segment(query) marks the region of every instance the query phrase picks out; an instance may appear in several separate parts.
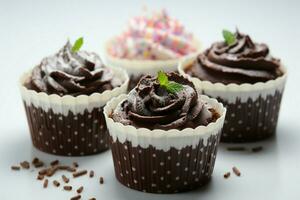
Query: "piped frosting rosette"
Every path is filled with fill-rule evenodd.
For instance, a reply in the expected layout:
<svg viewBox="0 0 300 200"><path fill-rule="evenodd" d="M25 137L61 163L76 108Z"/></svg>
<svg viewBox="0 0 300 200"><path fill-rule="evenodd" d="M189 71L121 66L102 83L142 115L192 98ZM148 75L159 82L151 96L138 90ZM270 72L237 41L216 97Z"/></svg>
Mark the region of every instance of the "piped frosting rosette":
<svg viewBox="0 0 300 200"><path fill-rule="evenodd" d="M177 62L184 57L189 57L200 52L201 48L199 43L192 34L187 32L182 24L176 19L170 17L164 9L163 11L150 13L132 18L129 23L125 31L120 35L111 39L105 44L104 53L104 61L112 65L124 68L130 75L138 77L147 74L154 75L157 71L162 69L165 71L176 71Z"/></svg>
<svg viewBox="0 0 300 200"><path fill-rule="evenodd" d="M113 99L105 106L104 111L105 117L111 138L111 145L116 177L123 184L128 187L145 192L158 193L175 193L193 189L207 183L210 179L213 169L217 151L217 148L225 117L226 109L214 99L201 95L197 95L197 91L191 83L179 76L172 75L173 79L184 85L184 89L177 94L167 94L160 90L150 77L143 77L137 87L127 95L122 95ZM213 113L217 114L217 118ZM152 93L147 90L152 90Z"/></svg>
<svg viewBox="0 0 300 200"><path fill-rule="evenodd" d="M227 45L226 42L215 42L211 47L201 54L192 58L182 60L179 64L178 69L179 73L194 83L204 94L218 99L228 108L228 114L225 121L224 130L222 137L222 141L231 142L247 142L260 140L269 137L275 133L280 106L281 100L285 85L287 76L286 68L282 64L280 60L272 57L266 44L256 43L247 35L237 31L234 35L236 40L233 44Z"/></svg>
<svg viewBox="0 0 300 200"><path fill-rule="evenodd" d="M129 80L127 73L122 69L113 67L109 68L103 65L100 59L96 54L84 51L73 52L71 44L68 42L59 52L51 56L44 58L41 63L28 72L23 74L19 84L22 97L24 104L33 145L40 150L48 153L61 155L74 156L94 154L108 149L108 135L106 125L103 114L103 108L110 99L126 92Z"/></svg>

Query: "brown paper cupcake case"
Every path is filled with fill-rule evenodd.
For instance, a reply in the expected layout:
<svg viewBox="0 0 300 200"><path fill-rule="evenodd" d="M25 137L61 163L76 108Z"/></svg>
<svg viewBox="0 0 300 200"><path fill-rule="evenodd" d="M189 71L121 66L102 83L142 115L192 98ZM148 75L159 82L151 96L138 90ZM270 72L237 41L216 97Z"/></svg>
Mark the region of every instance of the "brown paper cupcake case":
<svg viewBox="0 0 300 200"><path fill-rule="evenodd" d="M267 81L266 83L261 82L253 84L243 84L239 85L235 84L231 84L225 85L221 83L212 83L208 81L202 81L198 78L192 77L185 73L184 69L190 65L195 58L191 58L181 62L178 67L178 72L194 83L197 88L201 88L203 94L204 94L217 99L227 108L227 113L224 124L223 132L221 138L221 142L252 142L261 140L269 137L275 135L280 106L287 75L286 69L281 65L281 69L284 73L284 75L274 80Z"/></svg>
<svg viewBox="0 0 300 200"><path fill-rule="evenodd" d="M193 57L201 52L202 48L202 47L201 43L197 40L194 41L195 46L197 46L198 51L196 52L179 59L161 60L136 60L120 58L117 58L110 55L107 50L109 46L113 43L113 39L109 39L104 46L103 53L104 62L108 65L106 66L111 66L120 67L127 71L128 75L129 73L130 80L128 88L128 91L135 87L138 82L143 75L156 75L159 70L163 70L166 72L177 71L177 68L179 60L184 58L186 59L192 57Z"/></svg>
<svg viewBox="0 0 300 200"><path fill-rule="evenodd" d="M123 84L122 85L111 90L104 91L103 93L94 93L91 95L82 95L75 97L67 95L61 97L55 94L49 95L43 92L38 92L25 88L24 83L30 78L31 72L26 73L21 77L20 84L20 89L25 108L27 119L32 140L34 146L41 151L57 155L74 156L79 156L95 154L108 149L108 133L103 113L103 107L111 98L127 92L126 91L128 86L129 78L123 69L111 68L114 72L116 76L123 80Z"/></svg>
<svg viewBox="0 0 300 200"><path fill-rule="evenodd" d="M220 135L225 117L226 109L219 103L215 100L202 95L201 98L212 106L221 116L217 121L206 126L200 126L195 129L188 128L180 131L175 129L166 131L157 129L153 130L142 128L136 128L132 126L126 126L111 119L110 115L117 105L126 98L126 95L122 95L110 101L104 108L104 113L110 135L110 139L116 177L120 183L130 188L144 192L157 193L175 193L193 189L207 183L210 179L213 171Z"/></svg>

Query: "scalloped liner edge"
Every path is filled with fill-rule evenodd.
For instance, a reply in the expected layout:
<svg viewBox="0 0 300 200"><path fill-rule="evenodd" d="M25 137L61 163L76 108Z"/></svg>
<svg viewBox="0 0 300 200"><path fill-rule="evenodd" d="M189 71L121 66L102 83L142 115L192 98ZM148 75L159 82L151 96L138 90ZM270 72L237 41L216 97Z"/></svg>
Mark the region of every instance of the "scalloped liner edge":
<svg viewBox="0 0 300 200"><path fill-rule="evenodd" d="M207 141L210 136L213 135L221 134L226 113L226 108L220 103L216 99L210 98L204 95L201 95L202 100L208 103L221 115L216 122L213 122L206 126L199 126L194 129L190 128L186 128L182 130L170 129L172 130L164 130L156 129L152 130L144 128L136 128L130 125L123 125L122 123L116 122L109 116L115 108L116 108L118 104L127 98L127 95L123 94L110 100L104 108L104 114L108 129L113 141L119 140L120 143L123 143L127 141L130 141L134 147L141 146L139 147L146 148L151 145L158 149L166 151L173 147L177 149L181 149L187 146L191 146L194 148L198 145L200 140L203 139L204 146L208 145Z"/></svg>
<svg viewBox="0 0 300 200"><path fill-rule="evenodd" d="M261 96L264 100L268 95L274 95L276 91L282 92L284 89L287 77L287 69L282 65L280 69L283 71L284 75L277 78L273 80L270 80L266 82L259 82L254 84L250 84L246 83L240 85L236 84L230 84L226 85L222 83L214 83L207 81L203 81L196 77L192 77L184 72L184 69L190 65L196 59L196 55L195 57L188 58L180 61L178 65L178 69L179 73L192 82L193 82L196 87L203 91L207 95L215 98L219 97L223 100L229 103L235 103L238 98L242 102L247 102L249 98L254 101Z"/></svg>
<svg viewBox="0 0 300 200"><path fill-rule="evenodd" d="M47 112L51 108L55 114L62 114L66 117L70 111L74 114L83 114L86 109L90 112L95 108L101 107L105 105L110 99L114 97L127 92L128 82L129 84L129 78L125 70L119 68L109 67L112 69L116 76L122 79L123 83L121 86L116 87L111 90L107 90L101 93L94 93L90 95L80 95L76 97L69 95L60 96L56 94L49 95L44 92L37 92L33 90L28 89L23 85L28 79L31 75L32 69L22 75L19 81L19 86L22 98L26 105L30 106L31 104L38 108L40 108Z"/></svg>
<svg viewBox="0 0 300 200"><path fill-rule="evenodd" d="M106 42L102 51L103 59L103 60L107 66L111 66L120 67L126 70L130 76L131 75L137 76L146 74L155 75L159 70L163 70L167 72L174 71L177 69L178 63L179 63L181 59L187 59L185 58L195 57L195 55L197 55L202 52L202 44L196 39L194 39L194 43L198 50L194 53L184 56L182 58L166 60L136 60L117 58L110 55L107 50L109 45L111 45L112 42L114 38L112 38Z"/></svg>

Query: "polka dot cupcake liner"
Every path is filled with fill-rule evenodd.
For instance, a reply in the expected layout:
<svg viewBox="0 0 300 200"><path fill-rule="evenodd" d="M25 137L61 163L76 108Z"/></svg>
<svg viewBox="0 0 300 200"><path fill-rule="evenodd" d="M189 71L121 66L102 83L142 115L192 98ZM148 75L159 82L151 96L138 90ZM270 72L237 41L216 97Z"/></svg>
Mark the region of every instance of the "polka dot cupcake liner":
<svg viewBox="0 0 300 200"><path fill-rule="evenodd" d="M58 155L73 156L81 156L99 153L108 149L108 133L103 113L103 108L94 108L91 112L85 111L84 114L74 114L70 112L67 116L60 114L55 114L51 109L47 112L30 104L28 107L25 103L25 108L33 145L38 149L44 152Z"/></svg>
<svg viewBox="0 0 300 200"><path fill-rule="evenodd" d="M23 85L29 80L31 72L26 73L21 77L20 84L21 95L23 100L32 141L34 146L41 151L52 154L68 156L81 156L99 153L107 149L108 149L108 133L105 120L103 113L103 108L110 99L121 94L126 93L129 80L128 76L124 70L113 68L116 76L123 80L123 84L122 85L111 90L104 91L103 93L94 93L90 95L82 95L75 97L67 95L61 97L55 94L49 95L43 92L38 92L28 89Z"/></svg>
<svg viewBox="0 0 300 200"><path fill-rule="evenodd" d="M226 113L226 109L214 99L209 98L201 94L202 99L213 107L220 115L219 119L215 122L213 122L206 126L199 126L194 129L188 128L181 130L172 129L167 131L157 129L151 130L144 128L138 128L128 125L124 125L118 122L114 122L110 116L112 112L127 96L121 95L111 100L104 108L104 113L109 133L116 178L125 186L136 190L153 193L175 193L193 189L205 184L210 180L213 170L219 141Z"/></svg>
<svg viewBox="0 0 300 200"><path fill-rule="evenodd" d="M223 132L221 139L222 142L253 142L265 139L275 135L280 106L283 93L276 91L275 95L268 95L265 99L261 97L255 100L249 99L247 102L243 103L239 100L234 103L229 103L220 98L217 99L222 102L226 108L227 106L228 114L226 117L224 125Z"/></svg>
<svg viewBox="0 0 300 200"><path fill-rule="evenodd" d="M167 151L159 150L152 146L145 148L132 146L131 142L127 141L121 144L117 139L116 143L111 140L111 147L113 158L115 171L115 175L119 182L128 187L140 191L152 193L176 193L191 190L206 184L210 180L214 166L220 134L211 136L208 140L208 145L204 145L202 140L200 140L198 145L194 148L192 146L188 146L181 149L172 148Z"/></svg>
<svg viewBox="0 0 300 200"><path fill-rule="evenodd" d="M186 59L191 57L195 57L195 55L198 55L202 50L202 46L198 40L195 40L194 43L198 50L194 53L185 56L181 58L176 59L164 60L141 60L135 59L137 60L121 58L114 57L108 53L109 46L113 44L114 40L110 38L106 43L103 50L103 59L104 63L108 66L112 66L119 67L125 70L129 74L130 80L128 91L130 91L134 86L135 88L136 84L143 75L156 75L159 70L163 70L166 72L170 72L175 71L177 70L178 62L182 59Z"/></svg>
<svg viewBox="0 0 300 200"><path fill-rule="evenodd" d="M281 65L281 69L284 73L284 75L274 80L270 80L266 82L260 82L253 84L243 84L239 85L235 84L231 84L225 85L221 83L212 83L208 81L203 81L197 78L190 76L184 72L184 69L190 65L194 60L196 58L190 58L179 63L178 69L179 73L194 83L195 86L204 94L217 99L227 108L227 113L221 138L221 142L231 142L235 143L246 142L253 142L265 139L275 134L276 130L277 122L280 109L281 101L287 77L286 69Z"/></svg>

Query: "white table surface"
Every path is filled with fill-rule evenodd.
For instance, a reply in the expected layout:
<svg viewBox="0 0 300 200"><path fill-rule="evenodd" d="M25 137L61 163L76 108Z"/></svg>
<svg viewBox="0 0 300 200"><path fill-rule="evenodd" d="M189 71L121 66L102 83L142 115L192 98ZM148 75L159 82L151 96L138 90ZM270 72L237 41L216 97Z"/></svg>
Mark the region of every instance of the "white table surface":
<svg viewBox="0 0 300 200"><path fill-rule="evenodd" d="M300 1L257 0L247 1L164 1L156 0L151 2L111 0L107 2L94 0L81 1L69 0L53 0L49 1L35 0L20 1L14 0L0 1L0 200L16 200L23 199L38 200L69 199L73 193L55 189L52 185L46 190L42 189L41 182L35 181L35 173L28 171L12 172L9 166L23 160L31 160L35 155L46 161L50 161L57 158L66 163L70 163L75 160L79 162L83 168L95 170L97 176L104 176L105 184L100 186L97 179L89 180L86 176L73 181L74 185L85 185L84 200L94 196L98 199L123 200L189 199L193 200L200 199L300 199L300 125L299 120L300 112L299 105L300 101L299 88L300 71L298 63L300 59L300 11ZM99 52L105 39L121 31L129 17L139 13L143 5L147 5L151 8L157 8L166 7L172 16L179 18L197 37L203 41L206 48L211 42L221 39L221 30L225 28L233 30L237 25L242 32L248 33L257 41L266 42L270 47L273 54L281 58L288 68L289 75L283 100L277 131L277 137L258 144L263 145L264 150L258 153L236 152L227 152L224 144L220 147L211 183L205 187L192 192L170 195L147 194L128 189L117 182L114 176L112 160L109 151L99 155L79 158L70 158L53 156L42 153L32 147L25 116L17 85L18 78L21 73L37 64L44 56L54 53L63 45L67 38L75 39L80 36L84 36L86 42L83 48ZM222 175L234 165L238 166L242 173L241 177L232 176L226 181Z"/></svg>

